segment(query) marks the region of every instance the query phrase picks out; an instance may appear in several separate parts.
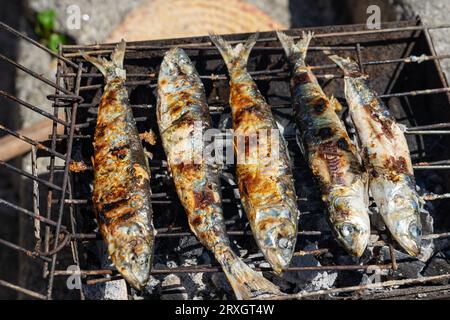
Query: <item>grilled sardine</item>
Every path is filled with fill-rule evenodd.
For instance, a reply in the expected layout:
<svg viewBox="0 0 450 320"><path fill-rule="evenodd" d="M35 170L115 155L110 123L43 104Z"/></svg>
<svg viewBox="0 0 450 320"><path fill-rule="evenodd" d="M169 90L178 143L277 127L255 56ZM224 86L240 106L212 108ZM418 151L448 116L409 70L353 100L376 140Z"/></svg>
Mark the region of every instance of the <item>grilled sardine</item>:
<svg viewBox="0 0 450 320"><path fill-rule="evenodd" d="M357 63L349 58L345 59L335 55L329 57L345 72L345 94L349 105L351 117L356 127L363 150L363 158L369 172L369 183L372 196L387 227L395 239L410 255L415 256L419 254L421 246L421 225L419 213L420 209L419 197L416 191L415 181L408 146L402 129L396 122L383 102L369 86L366 75L362 74Z"/></svg>
<svg viewBox="0 0 450 320"><path fill-rule="evenodd" d="M250 52L256 41L257 33L244 44L238 44L233 48L219 36L211 35L211 39L218 48L227 66L230 77L230 102L235 140L235 151L237 159L237 176L241 200L251 226L255 238L259 247L273 268L275 272L280 273L288 267L295 247L299 214L287 147L283 137L278 130L271 109L260 92L247 70L247 62ZM245 150L238 146L237 139L245 140ZM240 161L244 155L253 157L252 161ZM249 143L252 136L257 136L257 143ZM262 139L261 136L265 131L271 139Z"/></svg>
<svg viewBox="0 0 450 320"><path fill-rule="evenodd" d="M202 155L205 148L203 137L204 132L211 128L211 120L202 82L190 59L182 49L175 48L166 53L160 68L158 80L158 92L157 115L159 128L168 163L179 198L186 211L191 230L205 247L212 251L223 269L238 299L247 299L264 295L281 294L277 287L248 266L232 251L225 227L223 214L219 178L217 169Z"/></svg>
<svg viewBox="0 0 450 320"><path fill-rule="evenodd" d="M309 44L312 37L311 33L303 33L303 38L295 44L292 38L280 32L276 32L285 51L291 66L291 93L296 122L300 132L300 138L305 156L314 175L319 183L323 199L327 207L330 221L338 240L347 251L353 255L358 256L362 255L368 243L370 234L370 223L368 209L368 176L363 168L355 146L350 139L342 122L335 111L343 108L335 98L329 99L324 93L311 69L307 66L305 61Z"/></svg>
<svg viewBox="0 0 450 320"><path fill-rule="evenodd" d="M122 66L125 52L125 43L123 39L111 56L111 60L99 59L84 55L83 56L100 70L106 79L103 97L98 108L98 115L94 139L94 156L93 160L94 178L93 203L101 233L108 246L108 252L116 268L131 285L137 289L142 289L148 281L152 262L154 238L154 228L152 222L152 209L150 199L150 173L146 157L142 146L128 99L128 94L124 85L126 73Z"/></svg>

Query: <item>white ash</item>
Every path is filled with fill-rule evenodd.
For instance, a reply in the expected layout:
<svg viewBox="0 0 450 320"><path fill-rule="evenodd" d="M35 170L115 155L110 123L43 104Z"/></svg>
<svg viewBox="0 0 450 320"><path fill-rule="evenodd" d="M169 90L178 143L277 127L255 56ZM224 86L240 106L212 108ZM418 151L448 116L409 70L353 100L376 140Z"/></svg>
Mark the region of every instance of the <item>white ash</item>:
<svg viewBox="0 0 450 320"><path fill-rule="evenodd" d="M369 244L373 244L377 242L380 238L381 237L377 234L371 234L369 237Z"/></svg>
<svg viewBox="0 0 450 320"><path fill-rule="evenodd" d="M87 286L83 286L83 292L86 299L91 300L128 300L128 293L126 281L122 279L118 280L115 280L104 283L100 283L92 285Z"/></svg>
<svg viewBox="0 0 450 320"><path fill-rule="evenodd" d="M258 252L250 254L249 254L247 258L249 260L258 260L264 257L262 253L263 252Z"/></svg>
<svg viewBox="0 0 450 320"><path fill-rule="evenodd" d="M337 272L331 271L323 271L316 270L312 271L288 272L283 274L279 282L275 283L281 286L289 286L285 283L293 284L300 290L319 290L332 288L337 278ZM310 267L321 266L321 263L312 255L307 255L303 256L293 256L291 263L291 267ZM313 243L305 246L304 250L317 250L318 248L317 243Z"/></svg>
<svg viewBox="0 0 450 320"><path fill-rule="evenodd" d="M83 286L83 291L87 299L102 300L128 300L128 291L126 282L123 278L118 280L108 281L109 282L94 284L96 285ZM110 269L114 268L111 260L107 252L107 246L104 241L96 241L95 245L97 252L97 256L100 257L101 265L100 267L103 269ZM106 277L110 277L108 274Z"/></svg>
<svg viewBox="0 0 450 320"><path fill-rule="evenodd" d="M179 276L172 274L167 275L161 284L161 299L164 300L186 300L188 299L188 295L185 288L182 286L181 281Z"/></svg>
<svg viewBox="0 0 450 320"><path fill-rule="evenodd" d="M150 275L149 280L147 283L144 291L149 294L154 294L157 289L158 285L159 287L161 283L161 280L152 275Z"/></svg>
<svg viewBox="0 0 450 320"><path fill-rule="evenodd" d="M104 292L104 296L103 300L128 300L128 294L126 281L123 279L119 279L121 280L117 280L106 282L105 285Z"/></svg>
<svg viewBox="0 0 450 320"><path fill-rule="evenodd" d="M205 249L204 246L199 243L195 236L190 236L186 237L181 237L179 243L178 247L175 248L175 252L177 252L181 257L186 258L196 258L200 257L203 253Z"/></svg>
<svg viewBox="0 0 450 320"><path fill-rule="evenodd" d="M185 286L191 299L202 300L203 298L199 293L206 290L207 288L207 283L205 283L204 278L204 274L202 273L191 273L193 274L188 274L186 278L185 276L185 281L186 285Z"/></svg>

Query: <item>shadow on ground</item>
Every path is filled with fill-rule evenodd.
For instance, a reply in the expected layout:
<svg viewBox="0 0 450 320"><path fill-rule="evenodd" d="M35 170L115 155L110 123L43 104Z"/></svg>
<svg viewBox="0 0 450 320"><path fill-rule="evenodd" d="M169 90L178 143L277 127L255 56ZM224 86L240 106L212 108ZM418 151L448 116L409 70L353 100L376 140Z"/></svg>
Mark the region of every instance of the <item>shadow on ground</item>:
<svg viewBox="0 0 450 320"><path fill-rule="evenodd" d="M16 284L18 280L18 254L5 246L0 246L0 274L2 279ZM18 229L19 219L15 212L10 211L4 207L0 207L0 238L17 244L19 234ZM0 168L0 198L17 204L19 200L20 181L18 176L5 170L4 168ZM20 29L22 6L22 1L3 1L0 13L0 20L17 29ZM0 123L11 129L16 129L20 127L17 104L0 97ZM0 60L0 90L15 94L15 81L16 71L14 67ZM0 30L0 53L13 60L17 60L18 40L19 39L3 30ZM0 299L13 299L17 297L14 291L0 287ZM21 167L21 160L18 159L11 162L13 166ZM1 131L0 136L5 135Z"/></svg>

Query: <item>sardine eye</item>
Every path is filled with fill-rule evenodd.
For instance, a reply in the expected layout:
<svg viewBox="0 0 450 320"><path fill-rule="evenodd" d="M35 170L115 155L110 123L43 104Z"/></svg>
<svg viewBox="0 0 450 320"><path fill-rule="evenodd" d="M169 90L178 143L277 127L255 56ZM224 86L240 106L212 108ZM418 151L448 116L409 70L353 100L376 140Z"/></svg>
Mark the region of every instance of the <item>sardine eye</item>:
<svg viewBox="0 0 450 320"><path fill-rule="evenodd" d="M278 240L278 244L279 248L285 249L289 249L292 245L292 243L289 239L285 238L281 238Z"/></svg>
<svg viewBox="0 0 450 320"><path fill-rule="evenodd" d="M351 235L355 230L354 226L350 224L344 224L341 228L341 233L343 237L347 237Z"/></svg>
<svg viewBox="0 0 450 320"><path fill-rule="evenodd" d="M421 236L422 234L421 228L415 223L414 222L410 224L409 228L409 232L413 237L417 238Z"/></svg>
<svg viewBox="0 0 450 320"><path fill-rule="evenodd" d="M142 254L138 257L137 258L137 263L141 266L145 266L147 263L147 259L146 255Z"/></svg>

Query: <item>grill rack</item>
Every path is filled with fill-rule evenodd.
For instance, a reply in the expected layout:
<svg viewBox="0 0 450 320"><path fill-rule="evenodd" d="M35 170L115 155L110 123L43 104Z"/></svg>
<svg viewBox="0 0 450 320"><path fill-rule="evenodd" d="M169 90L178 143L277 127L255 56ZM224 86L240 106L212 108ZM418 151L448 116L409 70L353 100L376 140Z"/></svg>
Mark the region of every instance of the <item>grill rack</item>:
<svg viewBox="0 0 450 320"><path fill-rule="evenodd" d="M53 133L45 143L34 141L4 126L0 126L0 130L32 145L32 173L27 172L1 160L0 166L33 180L32 210L0 199L0 205L8 207L13 211L30 217L34 220L36 244L35 249L28 249L0 238L0 244L43 262L43 277L47 288L41 293L0 279L0 285L37 299L52 299L55 277L72 275L73 271L57 269L58 256L70 246L73 263L80 267L80 254L78 248L80 241L99 240L98 233L82 233L77 231L75 226L78 207L89 204L89 199L74 198L74 181L69 169L73 154L74 141L91 139L91 135L80 131L92 126L92 121L78 122L77 113L81 110L95 107L99 101L85 102L83 95L90 91L102 91L103 83L91 84L96 79L101 80L101 73L86 70L90 66L79 59L78 50L86 50L96 54L110 54L114 45L110 44L86 46L69 45L61 47L57 55L25 35L0 22L0 27L46 51L58 59L58 65L55 83L2 55L0 59L54 88L56 94L47 96L53 103L53 115L4 91L0 91L0 95L36 112L53 121ZM446 95L448 107L450 96L450 88L438 64L438 60L449 59L450 55L437 55L429 33L433 29L450 28L450 25L425 26L418 20L384 24L382 30L365 30L363 25L341 27L313 28L316 32L315 39L340 38L376 35L389 35L408 32L412 32L424 37L430 53L417 58L407 55L398 59L362 61L364 48L359 41L346 46L338 45L310 47L311 52L325 50L344 51L352 50L362 67L390 64L398 64L397 76L404 65L416 65L417 60L433 62L442 87L435 89L411 90L392 94L395 83L395 78L381 97L385 99L403 97L413 97L421 95ZM191 50L216 51L207 38L168 40L166 45L150 45L146 43L130 43L127 48L127 55L131 52L137 55L152 52L159 56L176 42L182 47ZM443 274L438 276L389 281L371 285L346 287L299 294L287 297L301 298L356 291L380 287L391 287L403 285L415 285L433 281L450 279L450 275ZM387 264L361 265L357 264L308 267L293 267L288 271L335 270L361 270L373 268L393 270L397 269L397 260L390 238L371 244L377 246L388 244L392 261ZM437 123L409 127L406 134L419 136L450 134L450 122ZM153 269L152 274L208 272L221 272L220 266L212 265L205 266ZM113 280L120 277L116 271L108 269L80 270L81 277L110 275L112 277L88 279L83 285L88 285ZM259 81L288 80L289 72L284 68L251 72L254 78ZM127 81L128 86L144 86L151 89L155 87L156 73L130 72L127 79L146 78L142 80ZM276 41L272 33L263 33L252 52L261 53L283 52L280 46L258 45ZM414 170L450 170L450 160L443 160L415 163ZM180 227L158 228L157 238L182 237L192 233ZM50 160L48 180L37 175L37 161L38 157L46 157ZM153 204L170 204L167 193L153 193ZM226 103L209 103L212 114L223 112L227 108ZM228 79L225 73L200 76L212 82ZM339 74L319 73L318 78L327 81L343 77ZM316 71L337 70L333 64L324 64L311 67ZM450 231L424 236L429 239L450 238ZM436 195L430 194L426 196L428 200L450 199L450 193ZM234 230L227 232L233 236L252 236L248 230ZM274 109L290 108L290 101L282 101L276 104L270 103ZM151 161L152 170L164 168L167 164L162 160ZM296 252L297 255L326 253L327 247L316 250ZM322 236L323 231L299 231L302 236ZM44 193L47 199L45 214L40 210L39 199ZM149 110L155 107L151 104L133 105L133 109ZM57 134L57 124L65 126L64 134ZM57 157L65 161L63 166L54 165ZM45 226L44 240L40 235L41 224ZM136 117L137 123L147 121L147 117ZM63 224L63 216L69 216L70 224ZM57 181L56 176L59 172L63 173L61 181ZM79 288L79 298L84 299L83 289ZM235 35L236 41L249 35ZM62 107L66 120L60 119ZM391 41L381 38L377 41ZM256 268L263 271L271 269ZM299 35L300 29L294 31Z"/></svg>

